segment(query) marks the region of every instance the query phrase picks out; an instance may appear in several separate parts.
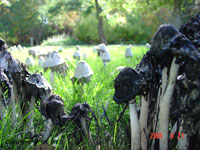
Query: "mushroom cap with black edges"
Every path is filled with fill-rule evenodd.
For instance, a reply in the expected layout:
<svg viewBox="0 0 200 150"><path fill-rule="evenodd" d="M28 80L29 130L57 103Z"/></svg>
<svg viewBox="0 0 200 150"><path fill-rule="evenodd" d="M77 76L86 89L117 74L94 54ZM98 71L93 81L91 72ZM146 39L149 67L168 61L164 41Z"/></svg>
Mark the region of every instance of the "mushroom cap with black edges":
<svg viewBox="0 0 200 150"><path fill-rule="evenodd" d="M76 50L73 55L74 60L75 59L79 59L80 60L81 55L79 51L77 50Z"/></svg>
<svg viewBox="0 0 200 150"><path fill-rule="evenodd" d="M125 54L125 56L126 58L131 57L133 56L132 51L130 46L126 49Z"/></svg>
<svg viewBox="0 0 200 150"><path fill-rule="evenodd" d="M52 89L52 87L51 86L43 76L42 74L38 73L35 73L31 74L26 77L22 80L22 84L24 88L25 94L25 96L27 100L30 99L33 95L37 100L39 99L43 100L44 99L51 95Z"/></svg>
<svg viewBox="0 0 200 150"><path fill-rule="evenodd" d="M0 52L6 50L7 50L8 47L4 40L0 38Z"/></svg>
<svg viewBox="0 0 200 150"><path fill-rule="evenodd" d="M163 24L165 25L161 25L155 34L153 38L152 44L150 49L147 53L147 55L152 55L150 56L156 57L157 63L163 65L161 66L165 66L170 67L171 63L172 60L174 56L177 58L177 63L181 63L182 62L186 59L191 59L195 61L199 61L200 59L200 53L198 49L185 35L181 33L172 25L168 24Z"/></svg>
<svg viewBox="0 0 200 150"><path fill-rule="evenodd" d="M135 98L135 96L143 94L144 88L146 85L145 81L139 73L139 72L129 67L125 67L118 75L115 79L114 82L114 86L115 92L113 98L114 101L119 104L122 103L126 103L130 101L130 100Z"/></svg>

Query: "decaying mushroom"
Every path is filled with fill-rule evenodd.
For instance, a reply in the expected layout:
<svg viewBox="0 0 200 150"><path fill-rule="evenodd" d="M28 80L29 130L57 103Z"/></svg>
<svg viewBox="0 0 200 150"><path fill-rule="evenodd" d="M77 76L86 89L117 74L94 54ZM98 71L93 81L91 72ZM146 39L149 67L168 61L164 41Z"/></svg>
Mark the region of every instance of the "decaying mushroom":
<svg viewBox="0 0 200 150"><path fill-rule="evenodd" d="M6 44L3 39L0 39L0 52L5 51L3 50L7 50L8 46Z"/></svg>
<svg viewBox="0 0 200 150"><path fill-rule="evenodd" d="M139 150L140 148L140 133L138 117L137 113L135 99L134 101L135 96L140 95L142 95L145 90L146 86L146 84L137 70L135 70L129 67L124 67L126 68L122 69L118 76L115 78L114 83L115 92L113 98L114 101L119 104L123 103L127 103L129 102L130 113L131 127L131 149L135 149Z"/></svg>
<svg viewBox="0 0 200 150"><path fill-rule="evenodd" d="M71 119L75 124L78 129L78 130L81 134L79 135L82 135L88 136L90 142L93 143L92 137L89 130L89 127L90 121L93 119L88 116L88 113L92 112L88 103L86 102L84 103L79 103L75 104L71 111L69 115ZM81 137L81 141L83 140L82 136Z"/></svg>
<svg viewBox="0 0 200 150"><path fill-rule="evenodd" d="M80 61L77 65L75 70L74 77L72 77L72 81L75 82L77 80L78 83L83 83L81 84L88 83L91 81L91 78L93 74L93 72L88 64L84 61Z"/></svg>
<svg viewBox="0 0 200 150"><path fill-rule="evenodd" d="M34 64L34 62L32 58L31 57L27 57L25 63L29 66L33 66Z"/></svg>
<svg viewBox="0 0 200 150"><path fill-rule="evenodd" d="M68 66L66 64L64 59L62 59L62 58L58 52L54 51L53 52L49 52L47 57L45 59L43 65L42 63L42 67L46 70L47 69L51 69L50 78L52 85L54 82L54 72L61 73L61 75L65 76L67 72L68 68Z"/></svg>
<svg viewBox="0 0 200 150"><path fill-rule="evenodd" d="M35 105L39 100L44 101L51 95L51 91L52 89L50 85L42 75L37 73L32 74L26 75L28 76L24 78L22 83L24 92L23 105L24 106L23 111L27 113L31 113L28 116L28 127L32 134L34 133L33 117L35 106ZM28 107L28 111L27 109L26 107Z"/></svg>
<svg viewBox="0 0 200 150"><path fill-rule="evenodd" d="M46 130L43 137L43 142L44 142L48 139L50 135L52 130L52 126L53 124L56 125L63 126L66 121L70 121L71 118L64 112L64 105L63 101L60 96L56 95L52 95L42 103L40 107L41 114L47 119L46 124Z"/></svg>
<svg viewBox="0 0 200 150"><path fill-rule="evenodd" d="M133 55L131 48L131 46L130 46L126 49L125 53L125 57L128 58L132 57Z"/></svg>

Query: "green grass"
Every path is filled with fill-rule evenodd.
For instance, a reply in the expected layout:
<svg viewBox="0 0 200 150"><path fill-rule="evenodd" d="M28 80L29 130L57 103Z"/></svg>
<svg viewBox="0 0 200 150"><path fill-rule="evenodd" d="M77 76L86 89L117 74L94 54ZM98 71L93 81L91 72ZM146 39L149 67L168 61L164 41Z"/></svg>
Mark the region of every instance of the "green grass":
<svg viewBox="0 0 200 150"><path fill-rule="evenodd" d="M128 108L118 125L116 122L120 113L123 109L124 105L117 105L113 100L114 89L113 86L113 81L119 72L114 72L118 66L126 66L135 67L138 62L146 51L146 47L142 46L135 46L132 48L133 54L133 59L127 60L124 56L125 50L127 46L120 46L112 45L107 47L111 54L111 61L105 68L99 57L93 51L94 46L81 46L80 53L88 53L88 59L86 60L92 69L94 73L92 77L92 81L88 84L82 86L75 84L74 86L69 78L73 76L76 65L76 61L72 59L72 54L76 48L73 46L63 47L64 51L60 53L63 58L68 57L72 60L67 62L70 69L67 76L63 78L59 75L55 75L55 82L53 86L53 94L59 95L64 101L65 106L64 107L67 114L76 103L88 102L91 108L95 113L100 127L96 129L96 124L93 118L90 126L90 130L94 141L99 140L102 149L108 150L113 148L116 149L130 149L130 138L129 115ZM30 136L24 132L28 129L23 125L23 121L18 118L18 126L13 130L11 126L9 115L5 119L0 121L0 149L32 149L35 142L41 143L41 137L36 137L30 140ZM71 122L63 127L54 126L53 132L47 143L51 145L55 144L57 149L65 149L69 150L73 149L84 149L93 150L96 145L94 144L89 144L88 139L84 138L83 142L77 145L77 139L73 138L74 126ZM34 119L35 133L38 134L42 132L44 127L42 117L38 109L35 109ZM28 55L27 48L23 51L18 51L12 52L13 56L23 62L24 62ZM42 68L36 66L29 68L29 72L42 72L46 79L49 81L50 71L44 72ZM56 50L61 47L56 46L48 46L44 47L34 47L41 51L47 51ZM102 115L103 111L102 105L107 108L107 114L110 121L110 125L104 116L100 121L100 116ZM37 58L36 60L35 59L37 65Z"/></svg>

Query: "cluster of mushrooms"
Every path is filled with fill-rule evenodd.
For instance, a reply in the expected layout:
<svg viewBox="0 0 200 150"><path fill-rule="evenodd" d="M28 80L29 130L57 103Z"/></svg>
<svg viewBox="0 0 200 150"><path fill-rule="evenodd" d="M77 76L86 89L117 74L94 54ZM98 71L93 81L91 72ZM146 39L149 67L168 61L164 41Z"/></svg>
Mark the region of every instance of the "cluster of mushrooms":
<svg viewBox="0 0 200 150"><path fill-rule="evenodd" d="M74 106L68 115L64 110L64 102L61 97L57 95L53 95L52 87L46 80L41 73L29 73L26 69L26 65L16 60L7 50L7 46L4 40L0 39L0 120L2 120L6 117L5 115L6 111L11 113L11 118L13 129L17 126L18 120L24 119L24 123L27 123L27 133L30 133L30 136L34 136L35 133L34 128L34 123L33 118L35 108L39 108L39 110L44 117L45 123L44 122L45 130L42 139L43 142L46 142L51 134L53 125L63 126L66 122L73 121L78 130L81 135L89 135L89 139L92 141L89 131L88 132L90 122L92 118L89 118L88 113L92 112L88 104L86 103L78 103ZM66 73L66 64L64 63L56 52L53 52L48 54L46 61L44 61L43 66L45 69L50 68L51 70L51 75L55 72ZM77 78L82 80L87 83L90 81L91 76L93 73L89 67L89 70L84 70L83 74L77 73ZM83 65L88 65L83 62L79 62ZM40 105L40 107L36 107L36 105ZM18 106L18 109L15 107ZM59 60L61 61L54 61Z"/></svg>
<svg viewBox="0 0 200 150"><path fill-rule="evenodd" d="M154 36L150 48L135 69L126 66L119 74L114 81L115 93L113 97L114 101L119 104L124 103L129 103L130 111L131 137L131 150L137 150L158 149L162 150L175 149L181 150L196 149L200 149L200 71L200 15L194 15L188 23L182 25L178 31L173 25L165 24L160 26ZM136 96L140 96L140 103L136 106ZM160 137L155 138L155 133L159 133ZM140 113L136 112L138 107L140 109Z"/></svg>

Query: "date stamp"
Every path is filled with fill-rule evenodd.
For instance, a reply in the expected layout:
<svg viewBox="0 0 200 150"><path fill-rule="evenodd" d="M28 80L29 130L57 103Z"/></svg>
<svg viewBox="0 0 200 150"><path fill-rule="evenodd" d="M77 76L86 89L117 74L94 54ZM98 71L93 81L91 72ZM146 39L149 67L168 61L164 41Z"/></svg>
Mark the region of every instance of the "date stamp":
<svg viewBox="0 0 200 150"><path fill-rule="evenodd" d="M163 139L163 133L150 133L150 139ZM177 138L180 139L184 139L184 133L179 133L177 134L171 133L170 136L171 139Z"/></svg>

